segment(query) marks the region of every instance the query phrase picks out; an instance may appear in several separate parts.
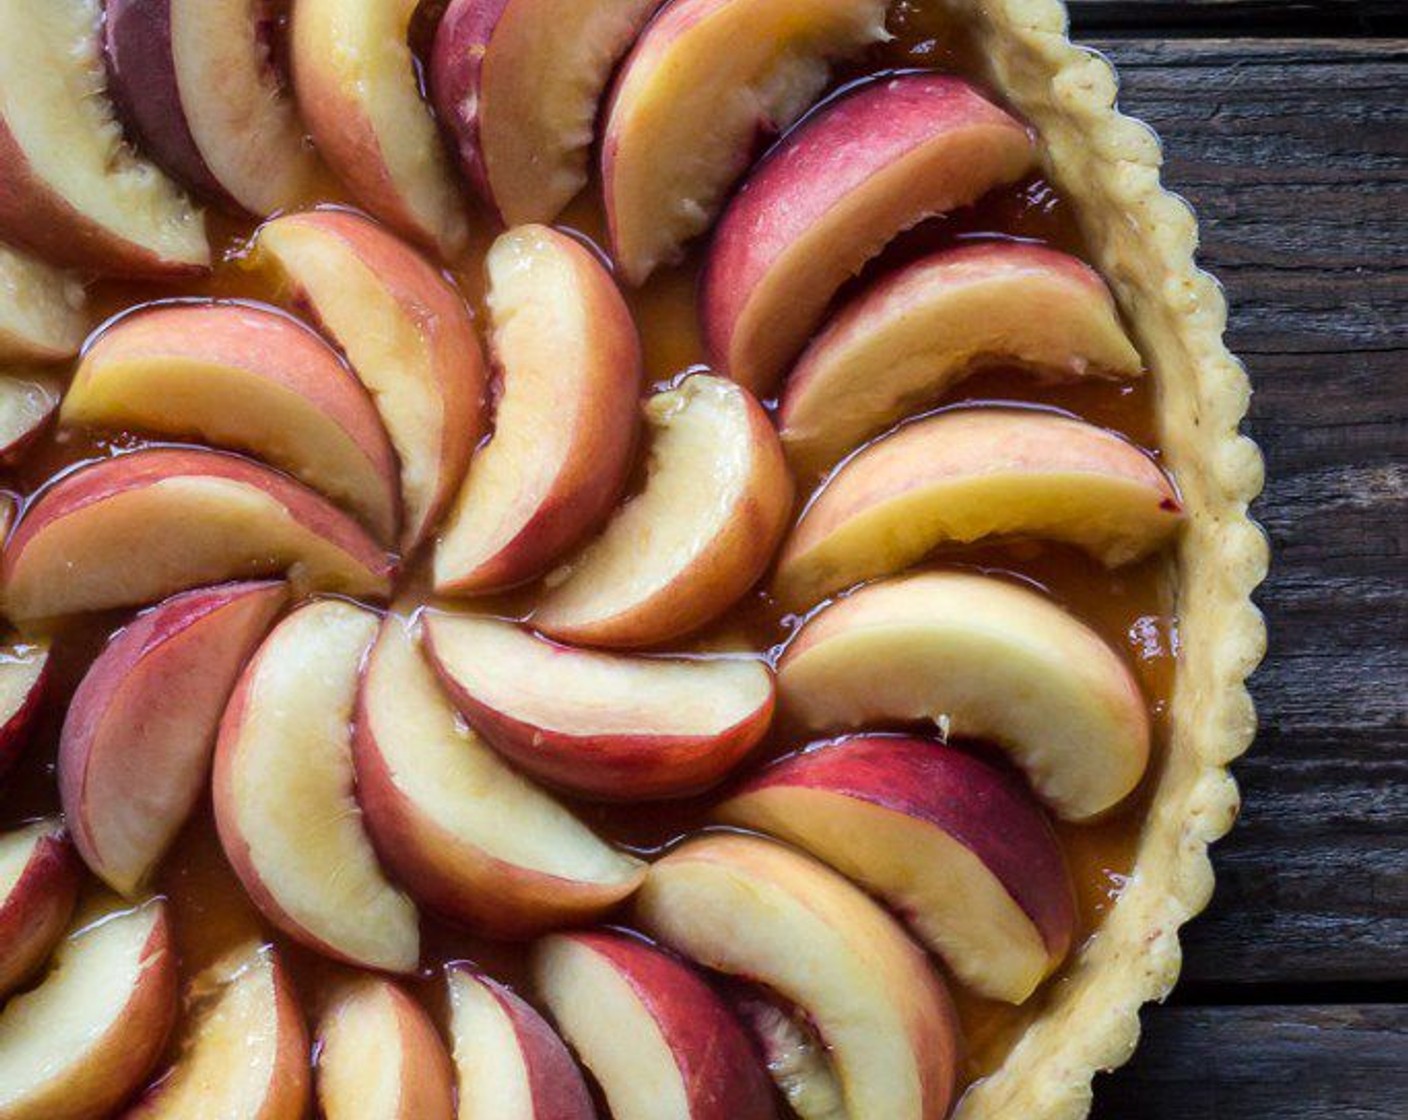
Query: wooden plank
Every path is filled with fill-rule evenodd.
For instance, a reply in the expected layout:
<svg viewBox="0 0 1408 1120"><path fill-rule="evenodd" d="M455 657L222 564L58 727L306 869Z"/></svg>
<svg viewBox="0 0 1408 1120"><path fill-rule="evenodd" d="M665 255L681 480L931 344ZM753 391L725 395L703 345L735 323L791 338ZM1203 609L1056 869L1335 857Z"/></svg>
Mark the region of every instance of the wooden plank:
<svg viewBox="0 0 1408 1120"><path fill-rule="evenodd" d="M1146 1017L1146 1040L1131 1065L1110 1077L1098 1079L1094 1120L1188 1120L1193 1117L1220 1120L1400 1120L1408 1109L1408 1005L1378 1006L1235 1008L1170 1008Z"/></svg>
<svg viewBox="0 0 1408 1120"><path fill-rule="evenodd" d="M1277 36L1391 36L1408 34L1408 7L1399 0L1069 0L1071 23L1077 34L1147 37L1174 35L1243 35L1263 38Z"/></svg>
<svg viewBox="0 0 1408 1120"><path fill-rule="evenodd" d="M1408 980L1408 583L1408 197L1408 41L1139 41L1095 40L1120 67L1122 106L1160 131L1168 159L1166 179L1202 216L1202 260L1226 285L1232 306L1230 341L1252 372L1256 393L1250 428L1266 452L1269 482L1257 513L1273 541L1273 572L1260 598L1272 630L1269 656L1254 685L1264 728L1255 749L1236 769L1246 799L1242 821L1216 853L1220 887L1210 912L1187 932L1186 978L1214 984Z"/></svg>

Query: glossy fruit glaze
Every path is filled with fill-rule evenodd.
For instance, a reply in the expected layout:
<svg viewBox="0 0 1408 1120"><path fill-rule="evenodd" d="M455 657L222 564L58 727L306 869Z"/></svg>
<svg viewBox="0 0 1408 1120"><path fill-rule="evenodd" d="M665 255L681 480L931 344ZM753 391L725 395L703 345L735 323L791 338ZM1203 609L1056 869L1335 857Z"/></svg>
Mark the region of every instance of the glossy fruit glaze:
<svg viewBox="0 0 1408 1120"><path fill-rule="evenodd" d="M1057 824L1078 893L1081 927L1076 944L1096 935L1130 868L1150 785L1157 778L1168 737L1167 709L1177 655L1177 630L1166 555L1110 572L1071 548L1027 542L957 548L928 558L926 565L975 568L1007 574L1043 588L1125 654L1144 690L1154 719L1154 759L1142 787L1110 816L1092 825ZM310 1017L315 1016L341 968L275 934L261 921L223 858L207 801L179 840L154 886L171 900L184 976L192 975L253 933L273 937L285 954ZM858 283L934 249L972 240L1015 237L1086 256L1072 206L1050 182L1034 177L903 236L864 272ZM964 381L946 405L1005 401L1065 411L1124 434L1158 456L1152 376L1129 382L1091 380L1076 384L1047 383L1015 370L992 369ZM56 634L56 678L37 737L0 789L0 828L58 811L54 753L65 705L92 656L126 616L121 613L66 622ZM695 302L700 246L683 266L656 274L643 289L626 292L641 332L649 387L705 364ZM100 320L158 298L279 299L264 278L242 265L242 251L253 224L210 212L211 241L221 262L211 276L180 284L99 283L89 293ZM839 85L897 69L938 68L982 80L973 46L923 5L896 4L889 24L897 36L841 75ZM641 805L569 804L601 834L649 858L706 822L718 792L697 799ZM438 1018L444 1016L442 966L450 960L469 959L527 994L522 947L478 940L426 916L421 978L410 985ZM953 985L967 1046L966 1081L993 1069L1060 979L1059 973L1022 1008L984 1001ZM134 435L93 439L73 430L48 431L3 482L22 502L76 463L141 443ZM797 622L757 591L697 640L703 645L741 642L758 649L779 649ZM469 250L450 271L482 321L482 258L496 231L481 219ZM557 223L596 246L606 243L595 188L585 191ZM780 721L743 771L805 745L801 732ZM402 576L403 592L423 584L423 564ZM329 181L326 201L343 201L338 186Z"/></svg>

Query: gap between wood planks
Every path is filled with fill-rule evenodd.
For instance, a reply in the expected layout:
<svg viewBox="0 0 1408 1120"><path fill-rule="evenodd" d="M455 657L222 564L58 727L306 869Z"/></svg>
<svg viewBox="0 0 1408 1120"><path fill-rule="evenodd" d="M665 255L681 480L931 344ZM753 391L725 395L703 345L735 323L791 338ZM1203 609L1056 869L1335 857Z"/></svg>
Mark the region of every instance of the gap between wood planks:
<svg viewBox="0 0 1408 1120"><path fill-rule="evenodd" d="M1140 38L1173 35L1192 37L1254 36L1261 39L1295 37L1396 37L1408 35L1408 3L1400 0L1188 0L1069 0L1072 30L1076 36L1083 34Z"/></svg>

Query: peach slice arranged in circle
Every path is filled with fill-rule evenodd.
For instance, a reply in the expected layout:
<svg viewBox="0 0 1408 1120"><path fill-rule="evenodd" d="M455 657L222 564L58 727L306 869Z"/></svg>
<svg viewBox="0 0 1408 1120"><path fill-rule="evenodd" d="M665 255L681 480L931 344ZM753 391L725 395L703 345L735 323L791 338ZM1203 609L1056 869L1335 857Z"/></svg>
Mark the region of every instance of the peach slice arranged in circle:
<svg viewBox="0 0 1408 1120"><path fill-rule="evenodd" d="M879 0L674 0L648 25L621 69L605 114L601 160L602 187L614 256L627 282L640 285L658 265L677 263L685 243L708 228L734 181L749 166L760 133L781 131L799 118L825 86L831 63L885 38L885 4Z"/></svg>
<svg viewBox="0 0 1408 1120"><path fill-rule="evenodd" d="M107 94L107 77L101 50L102 6L98 0L46 0L42 3L8 3L0 11L0 234L55 263L129 275L177 275L200 271L210 264L203 219L177 187L154 166L128 149Z"/></svg>
<svg viewBox="0 0 1408 1120"><path fill-rule="evenodd" d="M450 1024L458 1082L459 1120L596 1120L597 1115L582 1074L562 1040L532 1007L506 987L462 964L449 965L446 972L450 1003Z"/></svg>
<svg viewBox="0 0 1408 1120"><path fill-rule="evenodd" d="M81 878L81 868L61 822L47 819L0 835L0 1000L21 985L43 964L63 934L72 915Z"/></svg>
<svg viewBox="0 0 1408 1120"><path fill-rule="evenodd" d="M0 463L11 464L18 460L45 428L59 408L63 390L59 381L44 374L20 375L0 375Z"/></svg>
<svg viewBox="0 0 1408 1120"><path fill-rule="evenodd" d="M558 645L502 620L436 613L425 616L426 648L456 704L473 726L519 767L544 781L582 795L613 801L694 795L720 782L762 738L770 724L774 700L772 673L761 660L718 656L706 659L635 656L595 652Z"/></svg>
<svg viewBox="0 0 1408 1120"><path fill-rule="evenodd" d="M766 769L717 810L720 821L773 835L812 853L887 903L964 983L988 998L1022 1003L1069 952L1076 920L1073 890L1057 839L1044 813L1015 775L964 751L938 743L892 736L863 736L804 751Z"/></svg>
<svg viewBox="0 0 1408 1120"><path fill-rule="evenodd" d="M187 588L226 579L288 572L297 592L313 589L376 597L387 594L392 566L388 557L356 522L325 499L278 472L226 453L157 447L102 460L72 472L41 493L21 519L6 545L3 566L5 607L12 617L26 619L146 603Z"/></svg>
<svg viewBox="0 0 1408 1120"><path fill-rule="evenodd" d="M1141 780L1149 757L1150 723L1143 695L1125 660L1090 628L1039 593L998 578L961 572L932 572L872 584L832 604L806 621L778 664L778 688L783 707L810 729L843 730L924 720L935 721L946 737L979 738L1000 744L1026 774L1036 791L1062 818L1091 819L1120 802Z"/></svg>
<svg viewBox="0 0 1408 1120"><path fill-rule="evenodd" d="M27 745L44 696L50 673L50 649L47 644L23 642L0 648L0 776L7 771Z"/></svg>
<svg viewBox="0 0 1408 1120"><path fill-rule="evenodd" d="M239 303L178 303L157 306L123 317L102 332L86 350L63 401L60 419L67 426L147 432L176 439L191 437L205 444L247 452L280 468L356 512L382 541L394 539L398 505L396 457L371 398L330 347L302 323L274 309Z"/></svg>
<svg viewBox="0 0 1408 1120"><path fill-rule="evenodd" d="M290 936L327 955L354 965L393 972L411 972L419 960L418 914L412 902L388 881L378 861L353 792L352 721L362 661L377 632L377 615L344 601L323 599L301 607L274 628L243 673L222 719L215 759L213 790L216 821L224 850L249 895L266 917Z"/></svg>
<svg viewBox="0 0 1408 1120"><path fill-rule="evenodd" d="M510 226L526 222L551 222L587 183L588 155L601 98L614 68L658 5L660 0L606 0L590 4L574 0L451 0L437 28L430 65L430 83L439 117L454 139L460 164L482 199Z"/></svg>
<svg viewBox="0 0 1408 1120"><path fill-rule="evenodd" d="M89 868L117 892L131 896L148 878L206 789L218 724L240 672L287 599L287 586L276 581L225 585L182 593L149 610L116 634L92 664L73 695L60 737L58 765L61 798L74 840Z"/></svg>
<svg viewBox="0 0 1408 1120"><path fill-rule="evenodd" d="M492 438L476 453L452 513L435 547L434 572L437 591L447 594L475 593L511 586L537 576L603 520L620 495L630 464L638 418L637 402L642 378L640 344L632 318L610 275L587 249L570 237L542 226L524 226L498 237L486 258L492 355L502 377Z"/></svg>
<svg viewBox="0 0 1408 1120"><path fill-rule="evenodd" d="M267 35L274 16L263 0L105 0L105 45L114 98L150 155L180 181L214 201L229 201L260 215L299 204L313 188L318 167L291 99L281 87Z"/></svg>
<svg viewBox="0 0 1408 1120"><path fill-rule="evenodd" d="M703 966L754 983L798 1010L797 1029L813 1031L828 1062L813 1066L811 1077L799 1077L806 1067L776 1061L775 1036L763 1040L769 1051L770 1067L793 1105L830 1096L826 1085L834 1083L848 1117L884 1117L888 1120L940 1120L947 1115L954 1088L958 1044L956 1020L946 990L925 955L892 918L858 888L816 860L763 838L717 832L690 840L652 867L639 897L638 912L645 931Z"/></svg>
<svg viewBox="0 0 1408 1120"><path fill-rule="evenodd" d="M519 938L598 917L632 894L644 876L640 863L610 847L553 798L521 776L461 722L418 649L409 621L394 614L388 616L366 666L358 707L354 745L358 791L372 837L389 868L421 902L480 933L501 938Z"/></svg>
<svg viewBox="0 0 1408 1120"><path fill-rule="evenodd" d="M317 1093L322 1118L329 1120L451 1120L456 1116L450 1059L431 1020L419 1004L396 985L382 978L360 977L346 986L323 1016L318 1028Z"/></svg>
<svg viewBox="0 0 1408 1120"><path fill-rule="evenodd" d="M564 1036L601 1087L614 1120L776 1120L772 1090L756 1049L725 1003L689 965L639 939L610 931L553 934L535 948L533 967L535 985Z"/></svg>
<svg viewBox="0 0 1408 1120"><path fill-rule="evenodd" d="M1117 434L1074 419L1037 410L977 408L948 411L900 428L845 461L812 500L783 547L774 582L774 593L788 606L804 609L849 586L905 569L941 544L1012 535L1059 541L1080 547L1110 567L1136 560L1163 545L1182 522L1182 506L1170 481L1146 453Z"/></svg>
<svg viewBox="0 0 1408 1120"><path fill-rule="evenodd" d="M410 27L420 0L299 0L292 17L291 63L298 104L319 152L363 207L407 237L452 259L465 247L468 233L467 215L434 118L421 97L416 63L409 44Z"/></svg>
<svg viewBox="0 0 1408 1120"><path fill-rule="evenodd" d="M78 281L34 258L0 243L0 289L7 296L0 304L0 361L58 361L77 353L87 331L84 289Z"/></svg>
<svg viewBox="0 0 1408 1120"><path fill-rule="evenodd" d="M937 252L886 277L841 310L813 340L789 374L779 404L778 421L789 460L808 472L823 469L906 415L937 403L954 385L979 367L1000 363L1023 365L1046 377L1138 377L1142 369L1140 356L1124 333L1112 296L1100 276L1081 261L1053 250L1028 244L991 242Z"/></svg>
<svg viewBox="0 0 1408 1120"><path fill-rule="evenodd" d="M488 375L466 303L452 284L416 252L375 223L351 212L323 209L281 217L260 227L253 246L253 262L277 267L299 303L308 306L321 327L341 348L354 372L371 393L400 461L403 516L401 547L409 554L431 530L458 488L483 429L483 403Z"/></svg>
<svg viewBox="0 0 1408 1120"><path fill-rule="evenodd" d="M143 1084L161 1054L177 1013L178 968L165 903L157 899L130 910L88 914L61 944L42 983L9 1001L0 1012L0 1115L9 1120L94 1120L107 1115Z"/></svg>
<svg viewBox="0 0 1408 1120"><path fill-rule="evenodd" d="M837 290L897 234L928 218L972 203L993 188L1019 179L1034 165L1035 148L1025 127L960 79L939 74L910 74L880 80L823 108L782 140L746 181L717 224L703 279L700 313L714 366L761 395L768 391L811 336Z"/></svg>
<svg viewBox="0 0 1408 1120"><path fill-rule="evenodd" d="M124 1120L189 1120L193 1117L218 1117L222 1120L302 1120L306 1113L309 1095L308 1035L296 993L272 946L245 945L231 952L192 980L187 995L189 1021L173 1069L122 1115Z"/></svg>
<svg viewBox="0 0 1408 1120"><path fill-rule="evenodd" d="M720 378L698 374L649 399L644 409L651 434L645 487L616 513L599 537L548 579L548 589L531 617L532 626L562 641L616 647L642 647L674 639L714 619L741 597L766 569L790 515L794 488L772 424L756 400L740 386Z"/></svg>

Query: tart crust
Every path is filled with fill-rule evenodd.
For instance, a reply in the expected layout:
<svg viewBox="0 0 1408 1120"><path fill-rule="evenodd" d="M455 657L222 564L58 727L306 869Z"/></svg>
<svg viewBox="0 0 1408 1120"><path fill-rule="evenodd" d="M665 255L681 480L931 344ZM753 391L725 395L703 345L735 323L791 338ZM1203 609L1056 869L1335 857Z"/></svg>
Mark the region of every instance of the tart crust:
<svg viewBox="0 0 1408 1120"><path fill-rule="evenodd" d="M1263 463L1255 443L1238 431L1251 397L1247 374L1223 343L1227 304L1216 281L1196 266L1197 224L1190 207L1160 185L1161 148L1152 130L1116 110L1117 78L1105 58L1068 40L1066 7L1057 0L943 0L943 8L976 33L991 84L1040 132L1044 172L1077 203L1094 262L1111 287L1141 351L1157 373L1156 410L1165 459L1179 481L1188 514L1172 573L1181 648L1172 701L1170 749L1154 786L1128 885L1040 1014L994 1072L971 1087L955 1112L955 1120L1074 1120L1089 1114L1094 1073L1125 1064L1138 1042L1140 1006L1170 993L1180 969L1179 927L1205 907L1214 887L1208 845L1228 832L1238 812L1239 793L1227 766L1250 746L1256 731L1255 709L1244 683L1265 652L1265 624L1250 596L1267 572L1268 542L1247 511L1263 485Z"/></svg>

